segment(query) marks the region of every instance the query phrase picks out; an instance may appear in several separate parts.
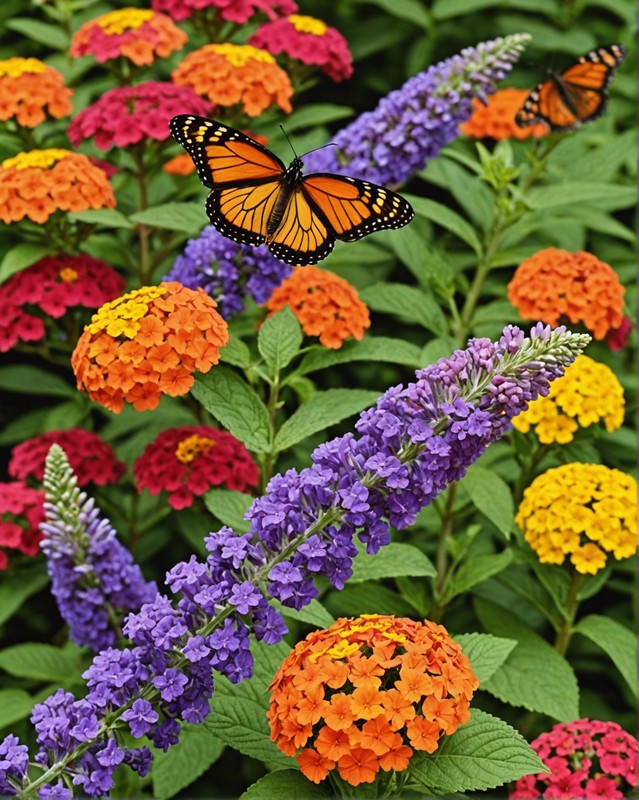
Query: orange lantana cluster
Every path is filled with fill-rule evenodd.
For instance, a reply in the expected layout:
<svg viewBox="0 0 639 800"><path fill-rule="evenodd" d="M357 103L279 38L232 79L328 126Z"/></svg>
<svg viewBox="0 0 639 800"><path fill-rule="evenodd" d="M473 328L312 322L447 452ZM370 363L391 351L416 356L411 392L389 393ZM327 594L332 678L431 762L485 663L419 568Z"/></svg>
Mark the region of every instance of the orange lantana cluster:
<svg viewBox="0 0 639 800"><path fill-rule="evenodd" d="M191 87L196 93L208 99L216 106L230 107L241 104L243 112L250 117L256 117L274 103L287 113L293 109L290 102L294 89L286 72L278 66L273 56L266 51L252 46L224 43L207 45L188 54L172 74L173 82L178 85Z"/></svg>
<svg viewBox="0 0 639 800"><path fill-rule="evenodd" d="M265 305L272 314L278 311L288 304L307 335L318 336L321 344L328 348L339 349L347 338L362 339L366 329L370 327L370 319L368 307L360 300L354 287L345 280L331 272L311 266L301 267L297 266L292 272L273 293Z"/></svg>
<svg viewBox="0 0 639 800"><path fill-rule="evenodd" d="M341 778L353 786L373 782L379 770L405 770L414 751L435 752L442 736L452 734L469 719L469 703L479 683L467 659L443 627L427 620L422 623L405 618L379 615L363 615L356 619L339 619L327 629L313 632L295 647L279 668L270 687L272 692L268 716L272 739L285 754L297 757L301 772L311 780L319 784L336 766Z"/></svg>
<svg viewBox="0 0 639 800"><path fill-rule="evenodd" d="M45 121L47 113L56 120L73 112L70 100L73 91L65 87L63 77L58 71L35 58L25 58L15 57L0 61L0 120L14 119L19 125L32 128Z"/></svg>
<svg viewBox="0 0 639 800"><path fill-rule="evenodd" d="M525 320L539 320L554 326L566 319L573 323L583 323L596 339L601 340L611 331L620 327L624 318L623 311L625 290L613 268L588 252L580 251L575 253L555 248L549 248L538 252L521 263L508 287L508 298Z"/></svg>
<svg viewBox="0 0 639 800"><path fill-rule="evenodd" d="M188 392L194 381L192 374L195 370L206 372L219 361L219 351L228 341L227 324L216 310L216 302L201 289L191 290L176 282L165 282L158 286L146 287L130 292L100 308L78 341L71 360L78 387L87 391L92 399L116 413L121 411L126 400L138 410L152 409L158 406L162 395L179 396Z"/></svg>
<svg viewBox="0 0 639 800"><path fill-rule="evenodd" d="M0 163L0 220L6 223L17 222L26 217L37 223L44 223L56 211L81 211L91 208L115 207L115 198L112 188L104 171L91 163L87 156L62 149L47 149L23 152Z"/></svg>
<svg viewBox="0 0 639 800"><path fill-rule="evenodd" d="M468 136L478 139L487 137L499 140L510 138L521 140L531 137L539 138L547 135L551 132L548 127L542 123L525 127L521 127L515 123L515 115L520 110L530 93L528 90L522 90L514 88L505 88L499 90L485 100L474 98L472 102L473 112L471 117L459 126L460 132Z"/></svg>
<svg viewBox="0 0 639 800"><path fill-rule="evenodd" d="M131 61L138 66L152 64L156 57L167 57L174 51L182 48L187 40L186 34L174 24L169 16L149 9L126 8L106 13L82 25L73 35L69 55L76 57L92 55L101 63L121 56Z"/></svg>

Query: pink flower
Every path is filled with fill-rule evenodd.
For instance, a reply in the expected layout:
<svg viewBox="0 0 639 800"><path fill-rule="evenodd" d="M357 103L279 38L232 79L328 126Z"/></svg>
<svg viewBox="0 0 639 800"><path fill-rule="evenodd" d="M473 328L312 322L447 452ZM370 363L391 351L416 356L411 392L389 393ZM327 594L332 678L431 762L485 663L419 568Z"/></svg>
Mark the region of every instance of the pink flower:
<svg viewBox="0 0 639 800"><path fill-rule="evenodd" d="M10 550L17 551L29 556L35 556L39 551L39 542L42 537L38 527L44 518L43 504L45 499L44 492L32 489L21 482L0 483L0 571L7 568L9 554L5 551Z"/></svg>
<svg viewBox="0 0 639 800"><path fill-rule="evenodd" d="M204 9L211 8L216 9L216 15L221 20L244 24L256 14L263 13L270 19L274 19L278 15L287 15L297 11L297 4L292 0L152 0L151 4L154 10L167 13L174 21L181 21Z"/></svg>
<svg viewBox="0 0 639 800"><path fill-rule="evenodd" d="M586 785L583 794L585 800L598 800L601 798L605 800L623 800L623 794L619 790L615 781L602 775L600 778L590 780Z"/></svg>

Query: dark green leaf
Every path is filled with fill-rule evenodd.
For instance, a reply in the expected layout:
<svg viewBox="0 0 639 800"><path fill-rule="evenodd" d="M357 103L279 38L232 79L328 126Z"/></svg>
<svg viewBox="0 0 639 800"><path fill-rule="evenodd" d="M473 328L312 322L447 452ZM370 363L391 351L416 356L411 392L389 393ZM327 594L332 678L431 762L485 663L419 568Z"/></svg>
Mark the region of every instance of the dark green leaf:
<svg viewBox="0 0 639 800"><path fill-rule="evenodd" d="M0 625L10 618L17 609L21 607L25 600L45 587L49 582L49 578L44 571L43 565L38 565L37 569L23 570L11 576L3 576L0 582Z"/></svg>
<svg viewBox="0 0 639 800"><path fill-rule="evenodd" d="M303 776L299 771L291 769L283 769L266 775L253 784L241 795L239 800L285 800L320 800L334 796L324 782L318 785L313 783Z"/></svg>
<svg viewBox="0 0 639 800"><path fill-rule="evenodd" d="M507 539L509 539L514 520L514 506L511 492L505 481L492 471L477 465L473 465L462 480L461 485L468 493L475 507L490 520Z"/></svg>
<svg viewBox="0 0 639 800"><path fill-rule="evenodd" d="M88 209L84 211L76 212L72 212L68 214L68 219L72 222L76 221L89 223L114 228L132 228L131 222L121 213L114 209L102 208L104 209Z"/></svg>
<svg viewBox="0 0 639 800"><path fill-rule="evenodd" d="M15 689L0 690L0 729L4 728L30 715L34 702L33 698L26 691Z"/></svg>
<svg viewBox="0 0 639 800"><path fill-rule="evenodd" d="M287 366L298 353L302 343L303 335L299 322L288 305L264 321L259 331L258 338L258 349L270 369L274 372L278 372Z"/></svg>
<svg viewBox="0 0 639 800"><path fill-rule="evenodd" d="M596 204L599 210L616 210L630 207L636 203L636 193L634 187L603 183L598 183L582 181L573 181L547 186L533 187L528 193L526 197L529 206L534 209L542 209L546 210L562 206L584 203Z"/></svg>
<svg viewBox="0 0 639 800"><path fill-rule="evenodd" d="M404 576L423 577L433 577L437 574L434 565L418 548L408 544L393 542L380 549L376 555L368 555L362 546L357 548L361 551L353 561L353 574L349 581L349 585L371 580Z"/></svg>
<svg viewBox="0 0 639 800"><path fill-rule="evenodd" d="M78 670L78 663L79 648L69 644L63 649L44 644L30 643L24 643L0 650L0 668L17 677L48 681L57 681L64 684L68 684L69 680L74 678Z"/></svg>
<svg viewBox="0 0 639 800"><path fill-rule="evenodd" d="M17 245L6 251L0 264L0 284L6 281L13 275L30 266L40 259L49 254L51 250L49 246L26 242Z"/></svg>
<svg viewBox="0 0 639 800"><path fill-rule="evenodd" d="M251 362L251 355L248 347L239 337L231 335L227 344L220 351L220 360L242 369L248 368Z"/></svg>
<svg viewBox="0 0 639 800"><path fill-rule="evenodd" d="M247 532L250 528L250 524L244 519L244 515L253 501L253 497L242 492L220 488L214 488L205 493L203 497L208 510L213 514L224 524L241 533Z"/></svg>
<svg viewBox="0 0 639 800"><path fill-rule="evenodd" d="M267 409L255 391L241 378L231 370L221 366L217 366L205 375L197 374L191 391L195 398L238 439L244 443L247 448L256 452L266 452L270 449L271 428Z"/></svg>
<svg viewBox="0 0 639 800"><path fill-rule="evenodd" d="M33 41L43 44L50 48L67 52L71 41L59 25L51 25L32 18L14 18L5 24L8 28L22 34Z"/></svg>
<svg viewBox="0 0 639 800"><path fill-rule="evenodd" d="M155 751L152 772L154 800L167 800L192 783L210 767L220 757L225 745L217 739L203 725L184 725L181 731L178 744L169 748L168 752Z"/></svg>
<svg viewBox="0 0 639 800"><path fill-rule="evenodd" d="M319 628L325 628L330 626L335 620L319 601L315 599L298 611L284 606L278 601L272 599L271 604L281 612L284 616L299 622L303 622Z"/></svg>
<svg viewBox="0 0 639 800"><path fill-rule="evenodd" d="M339 592L331 592L325 600L325 605L334 616L357 616L363 613L380 614L389 614L399 616L411 616L415 614L416 608L399 594L375 583L367 582L351 586L349 582L345 588Z"/></svg>
<svg viewBox="0 0 639 800"><path fill-rule="evenodd" d="M417 323L436 334L441 335L446 332L446 321L442 311L435 301L431 294L412 286L398 283L378 283L363 290L360 294L361 298L372 310L396 315L411 322Z"/></svg>
<svg viewBox="0 0 639 800"><path fill-rule="evenodd" d="M199 233L207 221L204 205L204 201L198 202L169 203L148 208L130 216L131 222L159 228L184 232L190 234L195 234Z"/></svg>
<svg viewBox="0 0 639 800"><path fill-rule="evenodd" d="M376 5L380 7L389 14L398 18L419 26L429 31L431 24L429 15L423 4L418 0L370 0Z"/></svg>
<svg viewBox="0 0 639 800"><path fill-rule="evenodd" d="M276 451L284 450L303 440L314 433L324 430L332 425L336 424L371 405L378 399L379 393L375 391L355 389L329 389L314 394L309 400L298 408L282 425L275 438L274 447Z"/></svg>
<svg viewBox="0 0 639 800"><path fill-rule="evenodd" d="M39 394L48 396L71 397L75 396L76 392L75 388L57 375L37 367L29 365L15 365L0 367L0 384L4 391L10 391L18 393L31 395L36 387Z"/></svg>
<svg viewBox="0 0 639 800"><path fill-rule="evenodd" d="M477 234L470 224L461 216L446 206L429 199L410 195L405 196L412 204L416 214L427 218L448 230L471 247L477 255L481 252L481 243Z"/></svg>
<svg viewBox="0 0 639 800"><path fill-rule="evenodd" d="M419 347L405 340L386 337L367 337L359 342L347 341L340 349L336 350L319 347L306 354L295 374L303 375L332 366L353 361L380 361L418 368L423 365Z"/></svg>
<svg viewBox="0 0 639 800"><path fill-rule="evenodd" d="M624 678L636 698L637 692L637 664L636 641L633 632L610 617L592 614L579 621L574 631L587 637L604 651L610 658Z"/></svg>
<svg viewBox="0 0 639 800"><path fill-rule="evenodd" d="M479 680L481 689L482 683L490 678L502 665L517 644L515 640L495 637L490 634L474 633L460 634L453 637L462 647L464 655L470 660L473 671Z"/></svg>
<svg viewBox="0 0 639 800"><path fill-rule="evenodd" d="M296 131L307 128L314 128L321 125L349 117L353 114L353 109L347 106L324 103L316 103L297 109L286 118L286 128L287 132Z"/></svg>
<svg viewBox="0 0 639 800"><path fill-rule="evenodd" d="M484 554L472 556L462 563L459 569L455 572L449 587L444 596L447 603L454 597L464 593L505 569L510 563L512 559L512 553L509 549L497 554Z"/></svg>

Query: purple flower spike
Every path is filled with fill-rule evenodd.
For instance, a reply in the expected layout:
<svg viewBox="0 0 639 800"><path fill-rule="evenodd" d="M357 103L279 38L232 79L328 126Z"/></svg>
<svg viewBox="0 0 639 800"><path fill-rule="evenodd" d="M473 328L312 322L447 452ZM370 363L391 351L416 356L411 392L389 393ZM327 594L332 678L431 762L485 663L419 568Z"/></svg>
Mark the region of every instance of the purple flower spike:
<svg viewBox="0 0 639 800"><path fill-rule="evenodd" d="M75 476L62 449L57 445L52 445L47 456L44 481L47 499L45 503L45 521L40 525L44 536L41 546L47 557L47 568L52 581L52 590L62 616L70 626L70 636L78 645L87 646L96 651L116 644L120 635L119 626L124 615L156 596L157 588L154 582L146 582L128 550L118 542L115 532L108 520L101 519L92 499L78 489Z"/></svg>
<svg viewBox="0 0 639 800"><path fill-rule="evenodd" d="M399 89L392 92L382 99L374 111L365 113L331 138L337 147L320 149L304 157L307 172L335 172L391 186L398 185L420 170L445 146L457 137L459 124L467 120L472 112L472 97L482 97L495 91L497 82L506 76L531 38L528 34L514 34L464 49L461 53L435 65L411 78Z"/></svg>

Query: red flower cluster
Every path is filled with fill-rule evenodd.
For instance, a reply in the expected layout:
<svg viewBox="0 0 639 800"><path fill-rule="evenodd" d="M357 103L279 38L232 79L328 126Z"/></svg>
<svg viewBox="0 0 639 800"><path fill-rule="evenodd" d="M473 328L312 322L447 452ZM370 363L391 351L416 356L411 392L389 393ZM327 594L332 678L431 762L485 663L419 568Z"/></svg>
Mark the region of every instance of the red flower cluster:
<svg viewBox="0 0 639 800"><path fill-rule="evenodd" d="M37 341L45 337L45 327L43 319L28 312L38 309L48 316L56 318L62 317L71 307L78 306L96 308L120 295L124 287L124 279L106 263L87 255L59 255L45 257L26 269L12 276L0 288L0 352L7 352L19 341Z"/></svg>
<svg viewBox="0 0 639 800"><path fill-rule="evenodd" d="M187 40L186 34L176 26L168 16L149 9L124 8L104 14L82 25L73 35L69 55L73 57L93 55L100 63L123 56L137 65L152 64L156 56L167 57L174 51L181 49Z"/></svg>
<svg viewBox="0 0 639 800"><path fill-rule="evenodd" d="M293 14L287 17L264 23L249 39L249 44L266 50L273 54L284 54L307 65L317 66L336 83L348 78L353 74L352 57L346 40L339 31L312 17Z"/></svg>
<svg viewBox="0 0 639 800"><path fill-rule="evenodd" d="M142 455L135 463L133 468L138 490L148 489L151 494L157 494L163 490L169 493L169 504L177 510L192 505L195 496L200 496L214 486L223 486L229 489L244 491L257 485L259 478L259 469L244 445L231 434L212 427L204 426L186 426L164 430L144 451Z"/></svg>
<svg viewBox="0 0 639 800"><path fill-rule="evenodd" d="M575 798L615 800L623 800L627 789L637 785L637 760L639 749L639 742L616 723L582 719L565 724L558 723L548 732L542 734L530 744L551 772L525 776L516 782L515 789L510 795L510 800L539 800L543 798L557 800L571 800Z"/></svg>
<svg viewBox="0 0 639 800"><path fill-rule="evenodd" d="M5 549L18 551L30 556L36 555L39 550L38 544L42 536L39 531L39 526L44 518L43 504L45 499L44 492L30 488L21 482L0 483L0 570L6 569L8 562L8 556Z"/></svg>
<svg viewBox="0 0 639 800"><path fill-rule="evenodd" d="M211 8L215 9L220 20L244 24L255 14L261 12L273 19L278 15L284 15L294 13L298 8L296 3L292 0L152 0L151 5L154 10L164 12L177 21L184 20L199 11Z"/></svg>
<svg viewBox="0 0 639 800"><path fill-rule="evenodd" d="M79 113L72 121L68 129L69 139L75 147L94 136L96 147L105 150L113 146L121 148L150 138L160 141L168 139L170 135L168 124L170 119L177 114L188 113L204 116L209 116L213 108L211 104L197 95L190 87L181 87L167 82L150 81L133 86L115 88L105 93L94 103Z"/></svg>
<svg viewBox="0 0 639 800"><path fill-rule="evenodd" d="M83 486L91 482L98 485L104 485L116 482L126 470L126 464L117 459L111 447L96 434L80 428L64 430L56 430L45 433L23 442L13 448L8 468L9 476L22 480L31 477L38 481L43 481L45 460L52 444L58 444L63 450L77 478L78 485Z"/></svg>

